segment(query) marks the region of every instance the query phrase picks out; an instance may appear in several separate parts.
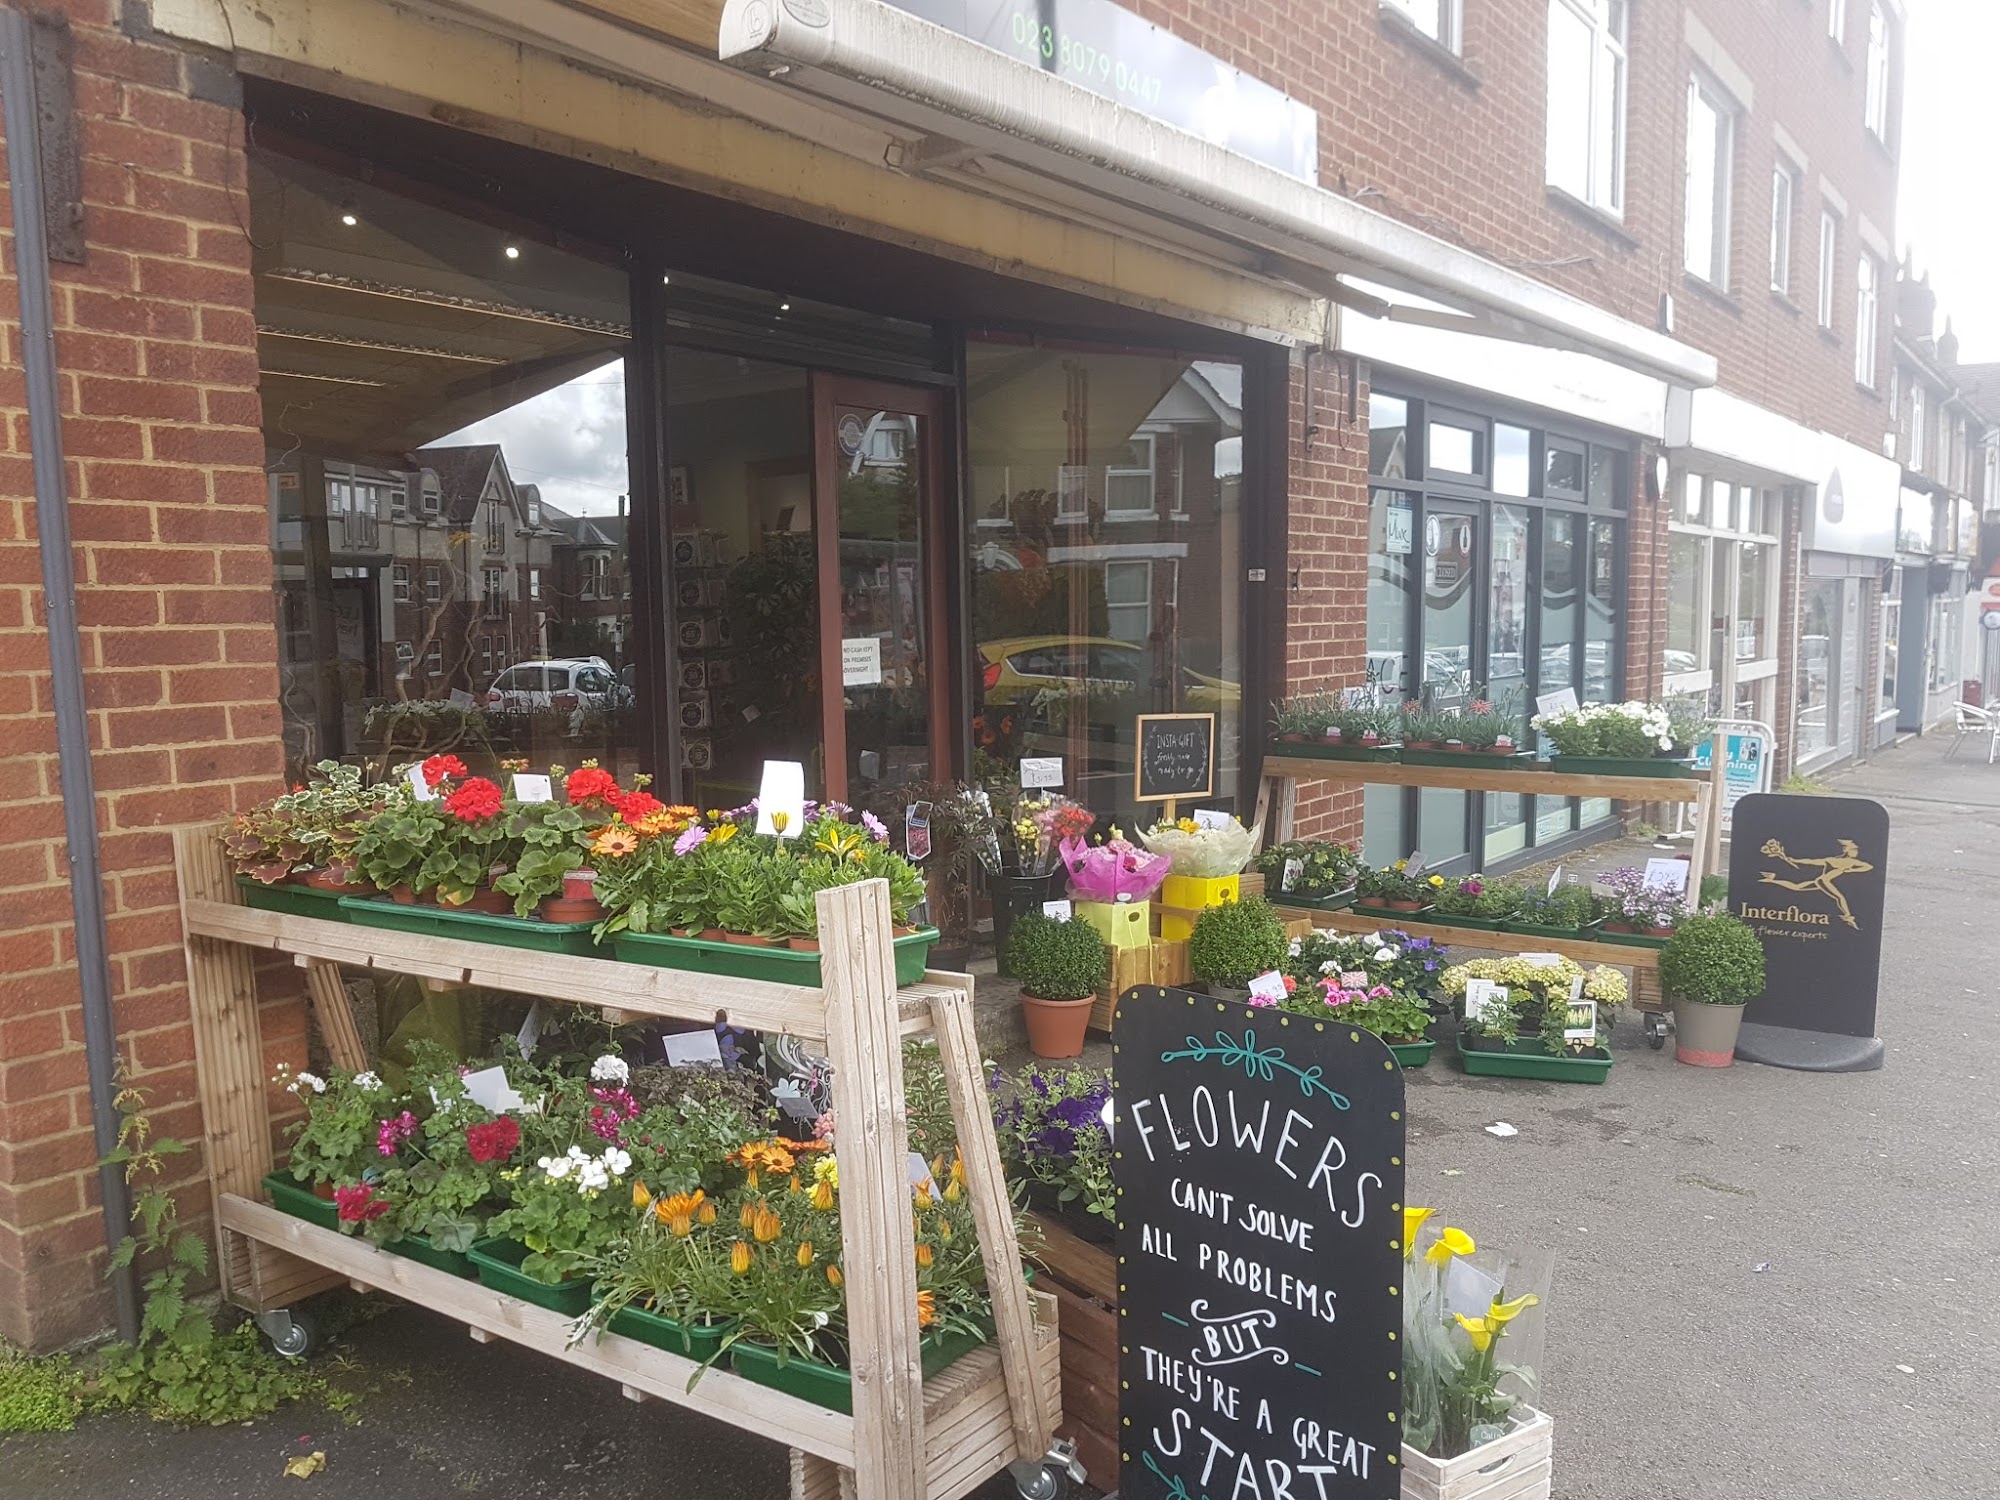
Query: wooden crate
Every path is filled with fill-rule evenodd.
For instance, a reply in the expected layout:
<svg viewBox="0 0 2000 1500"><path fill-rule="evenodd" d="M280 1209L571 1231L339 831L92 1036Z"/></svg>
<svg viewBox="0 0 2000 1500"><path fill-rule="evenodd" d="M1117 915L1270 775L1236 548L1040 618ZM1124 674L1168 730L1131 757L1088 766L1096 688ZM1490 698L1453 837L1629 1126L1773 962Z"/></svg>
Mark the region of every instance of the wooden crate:
<svg viewBox="0 0 2000 1500"><path fill-rule="evenodd" d="M1439 1462L1405 1446L1402 1451L1404 1500L1548 1500L1552 1485L1553 1422L1547 1414L1526 1407L1530 1418L1514 1431L1459 1458Z"/></svg>
<svg viewBox="0 0 2000 1500"><path fill-rule="evenodd" d="M1154 939L1147 949L1111 949L1112 971L1110 980L1097 991L1089 1023L1092 1030L1109 1035L1117 999L1133 986L1146 984L1175 985L1186 983L1190 976L1187 943Z"/></svg>
<svg viewBox="0 0 2000 1500"><path fill-rule="evenodd" d="M1110 1491L1118 1484L1119 1391L1117 1325L1117 1278L1114 1252L1109 1247L1090 1244L1053 1220L1030 1213L1031 1230L1039 1232L1039 1244L1031 1236L1027 1249L1041 1267L1036 1286L1047 1286L1056 1298L1060 1328L1063 1422L1057 1434L1074 1440L1093 1486Z"/></svg>

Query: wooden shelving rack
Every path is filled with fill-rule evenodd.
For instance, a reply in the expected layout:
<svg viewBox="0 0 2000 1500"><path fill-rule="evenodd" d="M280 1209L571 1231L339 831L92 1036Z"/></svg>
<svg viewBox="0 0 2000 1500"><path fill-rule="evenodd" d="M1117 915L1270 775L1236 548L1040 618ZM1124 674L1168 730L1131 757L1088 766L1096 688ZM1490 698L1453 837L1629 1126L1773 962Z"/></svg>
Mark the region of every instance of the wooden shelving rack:
<svg viewBox="0 0 2000 1500"><path fill-rule="evenodd" d="M344 1283L386 1292L463 1322L476 1340L506 1339L614 1381L629 1399L661 1399L789 1444L793 1500L955 1500L1014 1464L1017 1483L1044 1466L1060 1416L1059 1352L1051 1300L1025 1286L973 1025L970 978L937 972L897 989L885 882L876 880L820 893L823 988L812 989L525 951L245 908L220 853L213 825L174 830L207 1161L214 1196L223 1294L252 1313L278 1313L313 1292ZM851 1418L712 1368L688 1391L693 1362L613 1334L569 1347L570 1319L276 1211L257 1196L274 1158L253 968L256 951L289 954L301 968L330 1049L341 1066L366 1066L337 966L344 965L597 1006L618 1022L654 1017L727 1023L795 1036L826 1050L841 1129L842 1232L854 1379ZM997 1338L926 1382L920 1372L901 1041L919 1033L935 1037L943 1064L991 1289Z"/></svg>

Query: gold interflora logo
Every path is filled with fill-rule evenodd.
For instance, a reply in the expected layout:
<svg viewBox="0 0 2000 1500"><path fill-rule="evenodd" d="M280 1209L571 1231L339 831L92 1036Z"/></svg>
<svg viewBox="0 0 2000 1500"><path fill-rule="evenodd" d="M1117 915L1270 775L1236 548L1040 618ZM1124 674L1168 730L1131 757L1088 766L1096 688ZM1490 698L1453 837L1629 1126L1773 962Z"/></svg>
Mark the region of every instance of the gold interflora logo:
<svg viewBox="0 0 2000 1500"><path fill-rule="evenodd" d="M1846 897L1839 888L1839 882L1848 876L1871 872L1876 866L1860 858L1857 844L1847 839L1838 840L1840 854L1832 856L1802 858L1790 856L1780 841L1773 837L1762 846L1763 855L1782 862L1795 872L1817 872L1809 878L1789 879L1772 870L1760 871L1759 882L1799 893L1816 893L1833 902L1844 925L1859 930ZM1794 906L1786 909L1746 908L1744 915L1774 920L1824 924L1827 919L1824 914L1805 912Z"/></svg>

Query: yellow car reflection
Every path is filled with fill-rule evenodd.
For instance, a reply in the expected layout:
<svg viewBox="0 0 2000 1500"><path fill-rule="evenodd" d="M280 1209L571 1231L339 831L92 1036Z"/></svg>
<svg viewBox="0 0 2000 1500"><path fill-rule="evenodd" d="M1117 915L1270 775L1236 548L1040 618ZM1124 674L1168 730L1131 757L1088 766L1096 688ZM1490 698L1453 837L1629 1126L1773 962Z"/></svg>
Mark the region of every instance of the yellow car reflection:
<svg viewBox="0 0 2000 1500"><path fill-rule="evenodd" d="M1117 639L1045 635L1010 638L981 644L983 700L988 706L1017 703L1050 689L1131 692L1140 687L1148 678L1147 653L1143 648ZM1240 703L1240 685L1184 667L1183 701L1199 710L1219 710Z"/></svg>

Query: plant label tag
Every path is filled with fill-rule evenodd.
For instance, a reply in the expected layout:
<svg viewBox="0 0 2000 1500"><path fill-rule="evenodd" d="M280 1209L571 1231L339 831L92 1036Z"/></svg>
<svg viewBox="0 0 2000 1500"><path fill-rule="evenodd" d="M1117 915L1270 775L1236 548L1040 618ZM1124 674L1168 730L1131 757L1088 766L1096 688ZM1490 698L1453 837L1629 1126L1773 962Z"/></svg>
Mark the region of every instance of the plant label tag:
<svg viewBox="0 0 2000 1500"><path fill-rule="evenodd" d="M1643 887L1649 889L1657 888L1669 890L1677 894L1686 894L1690 875L1690 867L1687 860L1679 858L1651 858L1646 863L1642 883Z"/></svg>
<svg viewBox="0 0 2000 1500"><path fill-rule="evenodd" d="M1342 989L1349 990L1365 989L1368 985L1368 975L1362 971L1344 971L1339 976L1339 982ZM1473 983L1490 983L1490 981L1469 981L1469 985Z"/></svg>
<svg viewBox="0 0 2000 1500"><path fill-rule="evenodd" d="M931 803L925 802L910 805L906 808L905 821L906 855L914 862L920 862L930 854L932 846L930 823Z"/></svg>
<svg viewBox="0 0 2000 1500"><path fill-rule="evenodd" d="M1413 878L1421 875L1426 867L1425 857L1421 850L1412 850L1405 862L1404 873L1408 876Z"/></svg>
<svg viewBox="0 0 2000 1500"><path fill-rule="evenodd" d="M1284 861L1280 891L1287 892L1292 891L1303 874L1303 860L1292 856Z"/></svg>
<svg viewBox="0 0 2000 1500"><path fill-rule="evenodd" d="M1563 1034L1566 1041L1581 1041L1594 1044L1597 1036L1597 1001L1572 998L1566 1009L1566 1020Z"/></svg>
<svg viewBox="0 0 2000 1500"><path fill-rule="evenodd" d="M1199 829L1224 830L1235 826L1236 820L1232 814L1218 809L1196 809L1192 815Z"/></svg>
<svg viewBox="0 0 2000 1500"><path fill-rule="evenodd" d="M543 1001L537 998L531 1007L517 1035L517 1041L523 1058L532 1057L538 1045L540 1035L546 1023L547 1011Z"/></svg>
<svg viewBox="0 0 2000 1500"><path fill-rule="evenodd" d="M512 777L513 794L516 800L525 804L551 802L553 797L552 781L549 775L522 773L516 772Z"/></svg>
<svg viewBox="0 0 2000 1500"><path fill-rule="evenodd" d="M1465 1012L1467 1019L1481 1019L1489 1014L1502 1015L1507 1009L1508 990L1490 979L1472 978L1467 980L1465 995Z"/></svg>
<svg viewBox="0 0 2000 1500"><path fill-rule="evenodd" d="M411 764L406 773L407 779L417 799L426 802L436 799L436 794L427 781L425 777L422 763Z"/></svg>
<svg viewBox="0 0 2000 1500"><path fill-rule="evenodd" d="M452 707L462 710L469 710L475 707L475 700L472 694L462 689L452 689L447 700Z"/></svg>
<svg viewBox="0 0 2000 1500"><path fill-rule="evenodd" d="M799 837L804 828L804 768L801 762L765 761L763 769L758 802L756 832L790 839Z"/></svg>
<svg viewBox="0 0 2000 1500"><path fill-rule="evenodd" d="M1576 691L1572 688L1566 688L1537 696L1535 700L1538 716L1553 716L1574 711L1580 706Z"/></svg>
<svg viewBox="0 0 2000 1500"><path fill-rule="evenodd" d="M1470 1319L1482 1319L1503 1290L1502 1282L1469 1263L1462 1257L1453 1257L1447 1270L1444 1293L1446 1315L1461 1314Z"/></svg>
<svg viewBox="0 0 2000 1500"><path fill-rule="evenodd" d="M1559 864L1549 877L1546 889L1546 894L1553 896L1561 884L1563 869Z"/></svg>
<svg viewBox="0 0 2000 1500"><path fill-rule="evenodd" d="M1281 971L1273 970L1255 977L1249 985L1249 993L1252 1000L1263 1000L1273 1003L1281 1002L1288 996Z"/></svg>
<svg viewBox="0 0 2000 1500"><path fill-rule="evenodd" d="M756 721L761 715L760 710L754 705L748 705L741 710L741 717L747 723Z"/></svg>
<svg viewBox="0 0 2000 1500"><path fill-rule="evenodd" d="M467 1095L477 1104L496 1115L524 1109L526 1101L509 1083L503 1067L495 1066L466 1075L463 1080Z"/></svg>
<svg viewBox="0 0 2000 1500"><path fill-rule="evenodd" d="M710 1066L720 1068L723 1064L718 1039L714 1030L709 1029L665 1035L662 1039L666 1059L670 1067Z"/></svg>
<svg viewBox="0 0 2000 1500"><path fill-rule="evenodd" d="M910 1186L914 1189L922 1188L927 1189L930 1201L935 1202L939 1201L938 1190L933 1180L931 1168L920 1153L910 1152L907 1156L907 1169Z"/></svg>
<svg viewBox="0 0 2000 1500"><path fill-rule="evenodd" d="M1558 967L1563 961L1561 955L1554 953L1533 952L1517 955L1522 961L1538 968Z"/></svg>
<svg viewBox="0 0 2000 1500"><path fill-rule="evenodd" d="M1046 901L1042 905L1042 914L1046 917L1061 921L1071 920L1074 914L1072 901L1067 899Z"/></svg>
<svg viewBox="0 0 2000 1500"><path fill-rule="evenodd" d="M1024 790L1036 788L1060 788L1064 781L1062 757L1027 757L1019 762L1020 784Z"/></svg>

